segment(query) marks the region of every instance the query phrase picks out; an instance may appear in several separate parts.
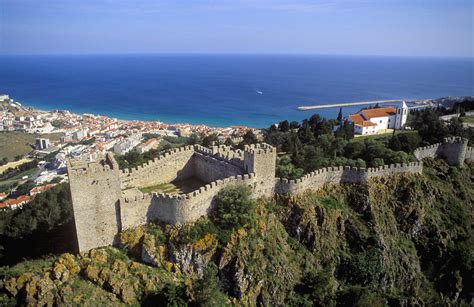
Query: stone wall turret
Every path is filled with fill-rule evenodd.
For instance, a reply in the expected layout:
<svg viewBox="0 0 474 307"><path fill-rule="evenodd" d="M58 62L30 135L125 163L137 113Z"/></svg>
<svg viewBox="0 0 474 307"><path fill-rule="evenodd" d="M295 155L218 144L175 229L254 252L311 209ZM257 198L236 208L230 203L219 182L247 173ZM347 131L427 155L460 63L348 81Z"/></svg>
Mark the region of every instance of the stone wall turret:
<svg viewBox="0 0 474 307"><path fill-rule="evenodd" d="M247 173L255 173L256 176L262 179L266 178L269 179L274 180L275 176L276 158L276 148L268 144L262 143L263 144L250 145L246 145L244 149L244 168Z"/></svg>
<svg viewBox="0 0 474 307"><path fill-rule="evenodd" d="M442 146L442 150L440 154L440 157L445 159L449 165L462 165L466 157L466 153L468 148L468 140L464 138L458 137L445 138Z"/></svg>
<svg viewBox="0 0 474 307"><path fill-rule="evenodd" d="M463 164L464 160L471 158L471 150L468 146L468 140L464 138L458 137L452 137L448 138L445 138L442 143L438 143L434 144L424 147L417 148L414 152L415 157L419 160L426 158L441 158L445 159L448 164L453 165L459 165Z"/></svg>

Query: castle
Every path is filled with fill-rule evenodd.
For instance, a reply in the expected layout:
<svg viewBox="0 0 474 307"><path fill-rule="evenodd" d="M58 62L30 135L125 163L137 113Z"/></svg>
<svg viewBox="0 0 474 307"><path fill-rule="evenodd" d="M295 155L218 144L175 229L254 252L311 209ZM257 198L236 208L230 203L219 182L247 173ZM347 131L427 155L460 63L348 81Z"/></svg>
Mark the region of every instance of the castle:
<svg viewBox="0 0 474 307"><path fill-rule="evenodd" d="M294 181L275 177L276 149L268 144L245 146L244 150L234 150L225 146L215 146L210 149L197 145L178 148L140 166L130 170L120 170L112 154L108 153L105 157L96 161L70 160L68 164L68 171L79 251L113 244L118 232L153 221L175 224L180 224L195 221L200 217L207 215L212 208L217 195L224 187L237 184L244 184L251 187L254 197L271 196L278 194L299 194L306 190L319 188L326 184L355 183L363 183L374 177L386 176L398 173L421 173L423 166L421 159L427 157L444 157L451 165L461 164L466 158L473 159L473 150L467 146L467 139L451 138L442 143L417 149L414 154L419 161L405 164L386 165L378 168L327 167L310 173ZM172 182L181 182L194 178L197 182L202 182L202 186L187 193L174 194L160 193L144 193L139 189Z"/></svg>

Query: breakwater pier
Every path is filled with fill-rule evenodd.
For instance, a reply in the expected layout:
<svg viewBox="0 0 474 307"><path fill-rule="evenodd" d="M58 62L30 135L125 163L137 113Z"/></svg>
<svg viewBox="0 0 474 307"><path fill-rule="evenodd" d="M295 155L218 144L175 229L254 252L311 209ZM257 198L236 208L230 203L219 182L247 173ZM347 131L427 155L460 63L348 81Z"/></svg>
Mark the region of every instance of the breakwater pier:
<svg viewBox="0 0 474 307"><path fill-rule="evenodd" d="M328 104L316 105L300 106L299 105L297 109L301 111L329 108L342 107L352 106L363 105L370 105L374 104L391 103L400 102L404 100L402 99L395 99L393 100L377 100L373 101L357 102L344 103ZM422 100L405 100L408 101L418 103L422 103L428 101L429 101L429 99L426 99Z"/></svg>

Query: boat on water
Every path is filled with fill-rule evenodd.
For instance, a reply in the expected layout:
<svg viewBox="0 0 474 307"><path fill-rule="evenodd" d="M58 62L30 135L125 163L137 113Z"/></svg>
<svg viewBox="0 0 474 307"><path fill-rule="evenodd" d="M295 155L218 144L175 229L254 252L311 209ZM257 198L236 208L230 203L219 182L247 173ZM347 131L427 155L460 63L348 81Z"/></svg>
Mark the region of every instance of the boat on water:
<svg viewBox="0 0 474 307"><path fill-rule="evenodd" d="M261 95L263 94L263 92L259 90L256 90L256 94L257 93Z"/></svg>

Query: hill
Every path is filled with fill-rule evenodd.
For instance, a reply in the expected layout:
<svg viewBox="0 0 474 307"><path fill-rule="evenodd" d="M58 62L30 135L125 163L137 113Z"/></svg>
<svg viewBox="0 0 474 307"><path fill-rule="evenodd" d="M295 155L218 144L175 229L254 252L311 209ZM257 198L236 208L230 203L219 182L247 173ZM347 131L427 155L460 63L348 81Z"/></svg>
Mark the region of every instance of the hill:
<svg viewBox="0 0 474 307"><path fill-rule="evenodd" d="M452 168L443 161L427 159L423 175L402 175L371 180L367 185L330 186L295 197L291 195L270 199L251 200L245 187L230 188L221 193L218 204L209 218L202 218L192 225L170 226L150 224L121 233L118 246L91 250L80 255L65 254L22 263L1 269L0 300L1 304L77 304L152 305L159 302L171 305L224 305L233 303L275 305L401 305L468 304L473 290L472 270L473 246L471 225L474 194L473 174L474 164Z"/></svg>

